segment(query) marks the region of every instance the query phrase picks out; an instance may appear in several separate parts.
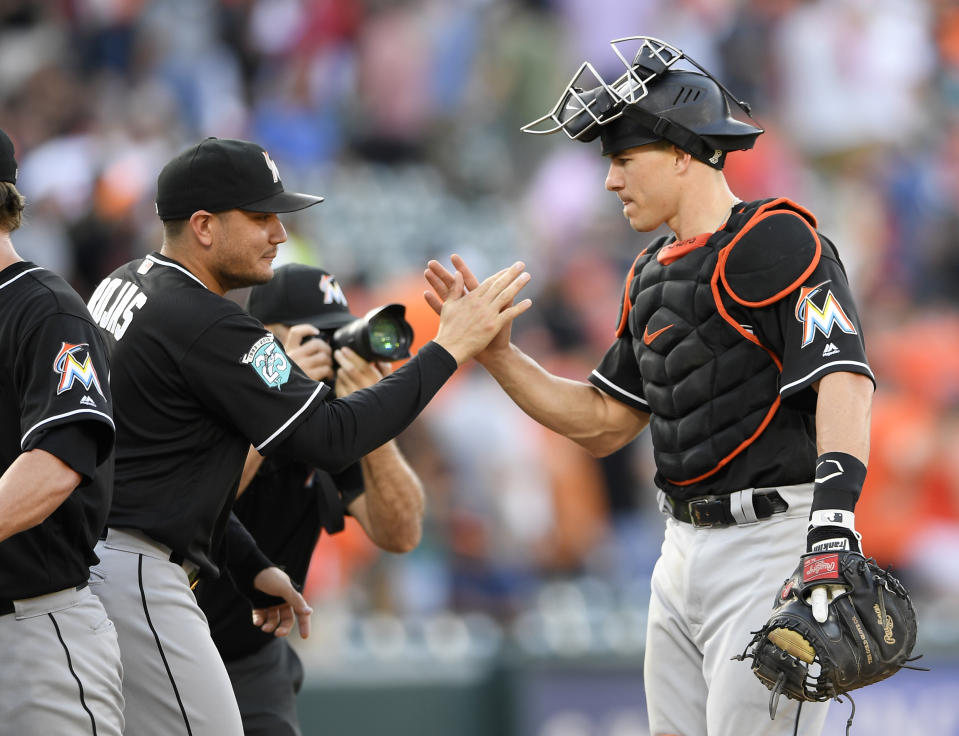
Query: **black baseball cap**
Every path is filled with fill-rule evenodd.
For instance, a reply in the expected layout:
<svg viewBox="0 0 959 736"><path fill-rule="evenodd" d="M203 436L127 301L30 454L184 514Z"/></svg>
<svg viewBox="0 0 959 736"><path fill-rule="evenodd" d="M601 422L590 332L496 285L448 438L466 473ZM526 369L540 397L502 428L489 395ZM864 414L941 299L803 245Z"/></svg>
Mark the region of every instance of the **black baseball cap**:
<svg viewBox="0 0 959 736"><path fill-rule="evenodd" d="M0 181L7 182L12 184L16 183L18 168L14 153L14 147L12 141L4 131L0 130Z"/></svg>
<svg viewBox="0 0 959 736"><path fill-rule="evenodd" d="M160 172L157 183L156 212L162 220L188 219L197 210L216 212L239 209L255 212L290 212L302 209L323 201L324 197L285 191L276 165L261 146L247 141L209 137L170 160Z"/></svg>
<svg viewBox="0 0 959 736"><path fill-rule="evenodd" d="M309 323L320 329L334 329L354 321L356 317L350 313L346 298L334 276L322 269L299 264L288 264L276 268L272 279L265 283L253 286L249 293L245 309L264 324L276 323L288 325Z"/></svg>

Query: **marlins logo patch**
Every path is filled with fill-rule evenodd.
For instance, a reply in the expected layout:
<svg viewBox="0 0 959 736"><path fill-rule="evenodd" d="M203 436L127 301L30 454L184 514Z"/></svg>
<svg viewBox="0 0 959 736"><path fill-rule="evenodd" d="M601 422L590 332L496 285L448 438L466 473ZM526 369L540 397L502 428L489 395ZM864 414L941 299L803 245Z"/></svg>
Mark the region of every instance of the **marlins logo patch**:
<svg viewBox="0 0 959 736"><path fill-rule="evenodd" d="M826 295L822 302L822 306L818 306L814 300L818 300L823 291L823 287L830 282L825 281L815 286L809 287L802 287L796 307L795 314L796 319L804 325L802 348L813 342L817 330L829 339L833 327L837 327L843 332L854 335L858 332L838 301L830 290L826 290Z"/></svg>
<svg viewBox="0 0 959 736"><path fill-rule="evenodd" d="M256 373L267 386L278 388L288 380L291 372L291 365L290 361L276 341L274 335L269 333L253 344L249 350L241 359L242 363L250 365Z"/></svg>
<svg viewBox="0 0 959 736"><path fill-rule="evenodd" d="M85 343L75 344L64 341L53 363L53 370L60 375L57 391L58 396L71 389L77 381L89 392L93 387L103 397L103 392L89 353L89 345Z"/></svg>

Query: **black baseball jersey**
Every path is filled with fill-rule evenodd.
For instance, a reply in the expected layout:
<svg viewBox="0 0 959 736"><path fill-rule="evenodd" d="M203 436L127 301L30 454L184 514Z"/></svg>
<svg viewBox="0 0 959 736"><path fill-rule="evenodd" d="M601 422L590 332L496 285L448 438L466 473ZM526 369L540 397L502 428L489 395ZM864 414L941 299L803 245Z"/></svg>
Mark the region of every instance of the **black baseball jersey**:
<svg viewBox="0 0 959 736"><path fill-rule="evenodd" d="M219 573L212 554L223 533L249 444L266 456L281 450L319 467L342 468L394 436L410 422L457 367L454 358L436 344L427 344L418 356L375 387L335 401L323 401L331 386L309 380L285 354L279 341L239 305L208 290L188 269L166 256L156 253L121 267L99 285L88 303L111 351L111 384L116 401L117 439L114 496L108 522L111 527L139 529L198 565L206 575Z"/></svg>
<svg viewBox="0 0 959 736"><path fill-rule="evenodd" d="M874 377L867 361L861 328L842 264L833 245L815 230L815 217L786 199L739 204L722 230L683 242L663 238L650 245L637 259L627 280L617 338L589 379L592 384L619 400L649 413L657 471L656 484L676 499L741 489L812 481L815 455L815 394L811 385L830 372L845 371Z"/></svg>
<svg viewBox="0 0 959 736"><path fill-rule="evenodd" d="M234 512L253 537L261 550L273 563L283 568L298 586L304 583L316 544L323 530L333 534L343 529L345 508L363 492L363 475L358 463L334 476L299 462L273 457L266 459L246 490L235 502ZM197 599L209 622L212 637L224 659L230 661L252 654L275 639L251 624L251 602L240 593L242 585L231 579L233 571L230 566L230 575L221 575L217 580L204 580L197 590ZM278 494L282 494L282 502L277 502Z"/></svg>
<svg viewBox="0 0 959 736"><path fill-rule="evenodd" d="M106 353L99 334L79 296L62 278L29 262L17 262L0 272L0 473L5 472L22 452L40 448L57 456L84 477L77 489L42 523L0 542L0 599L16 599L37 596L80 584L89 578L88 567L98 561L93 549L109 508L110 453L114 435ZM91 484L92 477L102 482Z"/></svg>

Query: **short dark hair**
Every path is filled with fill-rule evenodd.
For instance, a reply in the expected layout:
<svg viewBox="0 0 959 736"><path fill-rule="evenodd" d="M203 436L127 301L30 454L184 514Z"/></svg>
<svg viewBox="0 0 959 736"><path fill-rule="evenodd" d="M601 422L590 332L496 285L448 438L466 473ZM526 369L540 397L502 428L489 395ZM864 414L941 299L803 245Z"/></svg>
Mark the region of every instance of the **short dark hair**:
<svg viewBox="0 0 959 736"><path fill-rule="evenodd" d="M189 220L185 219L179 219L175 220L169 220L163 221L164 237L166 241L174 240L178 238L182 235Z"/></svg>
<svg viewBox="0 0 959 736"><path fill-rule="evenodd" d="M0 230L11 232L21 227L26 201L13 183L0 181Z"/></svg>

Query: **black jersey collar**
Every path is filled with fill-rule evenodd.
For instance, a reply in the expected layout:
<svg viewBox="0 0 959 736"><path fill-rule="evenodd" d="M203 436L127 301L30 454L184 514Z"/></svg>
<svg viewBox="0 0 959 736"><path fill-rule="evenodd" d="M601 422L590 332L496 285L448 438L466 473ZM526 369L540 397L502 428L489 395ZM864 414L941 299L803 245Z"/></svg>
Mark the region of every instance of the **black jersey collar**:
<svg viewBox="0 0 959 736"><path fill-rule="evenodd" d="M155 264L165 266L176 269L195 281L204 288L209 290L207 286L197 277L185 267L171 259L158 253L151 253L145 257L145 260Z"/></svg>
<svg viewBox="0 0 959 736"><path fill-rule="evenodd" d="M2 289L28 273L35 271L42 270L42 267L36 265L28 261L18 261L3 269L0 274L15 274L9 278L0 282L0 289Z"/></svg>

